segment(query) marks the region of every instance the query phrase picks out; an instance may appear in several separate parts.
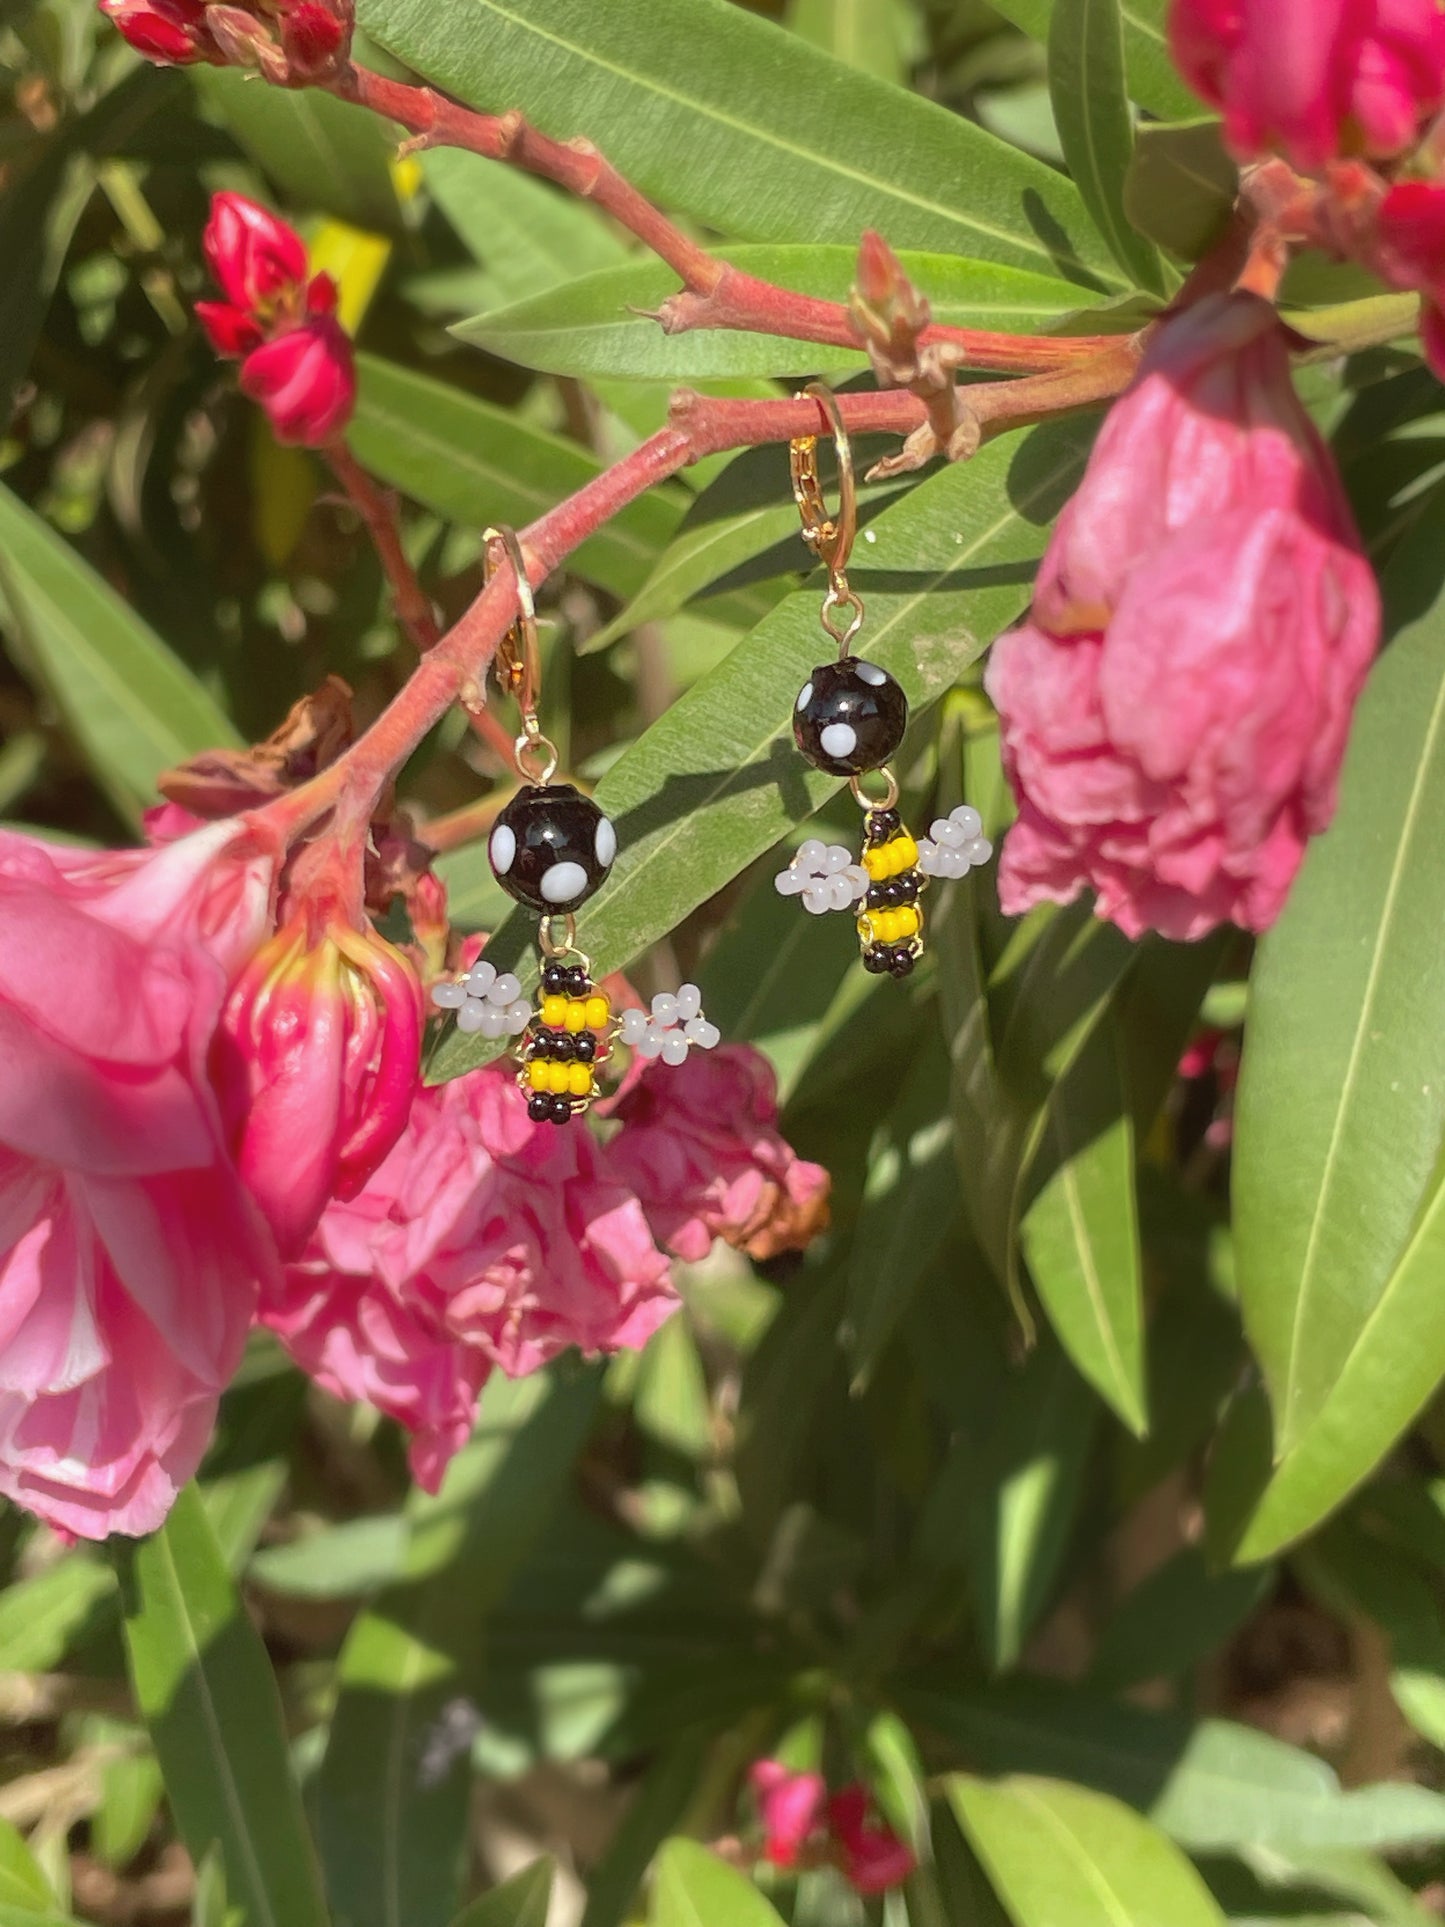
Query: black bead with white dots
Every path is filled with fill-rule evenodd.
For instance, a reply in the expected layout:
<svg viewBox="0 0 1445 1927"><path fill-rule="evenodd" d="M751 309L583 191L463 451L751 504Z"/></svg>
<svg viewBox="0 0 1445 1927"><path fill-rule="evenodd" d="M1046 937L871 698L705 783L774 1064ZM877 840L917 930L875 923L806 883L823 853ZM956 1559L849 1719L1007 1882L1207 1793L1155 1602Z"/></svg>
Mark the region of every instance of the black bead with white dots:
<svg viewBox="0 0 1445 1927"><path fill-rule="evenodd" d="M514 899L545 915L573 912L594 894L605 879L616 854L615 828L594 802L566 783L523 786L499 814L488 844L490 863L499 883Z"/></svg>
<svg viewBox="0 0 1445 1927"><path fill-rule="evenodd" d="M882 767L897 750L907 727L908 703L903 689L890 674L873 664L850 656L815 668L797 698L793 709L793 732L798 749L811 765L834 776L851 776Z"/></svg>

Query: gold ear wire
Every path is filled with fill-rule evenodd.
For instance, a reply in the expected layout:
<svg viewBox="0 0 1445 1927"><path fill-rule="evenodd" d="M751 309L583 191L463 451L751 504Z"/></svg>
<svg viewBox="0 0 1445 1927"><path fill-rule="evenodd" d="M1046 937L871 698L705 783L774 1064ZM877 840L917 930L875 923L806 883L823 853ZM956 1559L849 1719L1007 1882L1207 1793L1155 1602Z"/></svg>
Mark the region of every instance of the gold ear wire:
<svg viewBox="0 0 1445 1927"><path fill-rule="evenodd" d="M498 565L494 547L500 544L514 572L518 615L498 646L494 665L499 683L518 701L523 731L514 741L513 752L516 769L525 782L544 786L555 773L559 759L556 747L542 734L536 708L541 686L540 651L534 599L519 539L510 525L497 525L484 530L484 584L491 579Z"/></svg>
<svg viewBox="0 0 1445 1927"><path fill-rule="evenodd" d="M791 484L801 518L803 539L828 570L829 585L819 618L824 629L838 645L840 657L846 656L849 644L862 625L864 614L863 600L849 587L846 572L857 530L856 480L850 438L832 390L822 381L811 381L796 397L816 400L832 435L838 464L839 507L836 517L829 514L817 466L817 435L798 437L789 444ZM835 619L839 610L850 611L846 622Z"/></svg>

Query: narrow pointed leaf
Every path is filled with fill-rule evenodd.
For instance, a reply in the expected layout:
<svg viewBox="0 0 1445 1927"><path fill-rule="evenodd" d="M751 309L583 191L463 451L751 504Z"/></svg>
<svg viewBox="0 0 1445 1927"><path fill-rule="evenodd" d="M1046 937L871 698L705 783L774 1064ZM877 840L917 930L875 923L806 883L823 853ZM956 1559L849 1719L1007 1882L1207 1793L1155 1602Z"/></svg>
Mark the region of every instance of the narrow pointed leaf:
<svg viewBox="0 0 1445 1927"><path fill-rule="evenodd" d="M659 1857L648 1920L650 1927L725 1927L784 1927L779 1915L747 1879L699 1843L685 1839L670 1840Z"/></svg>
<svg viewBox="0 0 1445 1927"><path fill-rule="evenodd" d="M164 769L207 747L237 744L236 730L187 668L61 536L6 488L0 485L0 624L22 667L46 690L99 782L126 816L136 822L142 808L156 800L155 779Z"/></svg>
<svg viewBox="0 0 1445 1927"><path fill-rule="evenodd" d="M1129 96L1148 112L1163 120L1186 118L1199 113L1200 103L1181 78L1169 53L1165 26L1169 0L1121 0L1120 8L1124 37ZM1056 0L991 0L996 10L1041 44L1047 41Z"/></svg>
<svg viewBox="0 0 1445 1927"><path fill-rule="evenodd" d="M1166 282L1155 246L1132 227L1125 208L1125 187L1133 151L1132 118L1126 93L1123 39L1119 0L1054 0L1048 40L1049 85L1055 120L1068 167L1091 217L1117 260L1138 287L1163 294Z"/></svg>
<svg viewBox="0 0 1445 1927"><path fill-rule="evenodd" d="M1185 1856L1135 1812L1107 1796L1056 1781L1021 1778L992 1783L957 1774L947 1783L952 1809L1017 1927L1179 1927L1225 1927L1224 1915Z"/></svg>
<svg viewBox="0 0 1445 1927"><path fill-rule="evenodd" d="M526 425L516 414L395 364L367 355L359 357L361 394L349 438L360 460L386 481L446 518L472 530L501 520L521 525L545 512L598 474L603 465L575 444ZM663 488L632 503L578 549L567 565L578 575L617 595L630 595L643 584L676 529L682 510L681 499Z"/></svg>
<svg viewBox="0 0 1445 1927"><path fill-rule="evenodd" d="M1439 968L1440 931L1445 925L1445 845L1436 831L1445 803L1445 567L1432 517L1424 515L1384 578L1391 645L1375 667L1355 718L1336 822L1312 847L1282 919L1262 942L1251 981L1233 1177L1241 1302L1249 1335L1267 1375L1275 1417L1275 1450L1299 1499L1289 1507L1299 1531L1370 1467L1418 1409L1445 1368L1445 1320L1419 1299L1420 1273L1442 1236L1433 1208L1445 1122L1445 976ZM1276 1494L1272 1534L1285 1526L1285 1510Z"/></svg>
<svg viewBox="0 0 1445 1927"><path fill-rule="evenodd" d="M361 22L402 59L473 106L498 111L517 108L555 137L586 136L641 190L739 239L856 242L864 227L877 227L897 246L949 252L1116 286L1119 279L1072 186L1058 174L942 108L856 71L723 0L667 0L667 33L659 33L656 0L512 0L460 0L443 11L433 0L362 0Z"/></svg>
<svg viewBox="0 0 1445 1927"><path fill-rule="evenodd" d="M224 1862L227 1893L252 1927L325 1927L327 1916L317 1866L292 1773L274 1673L239 1593L229 1577L197 1487L182 1491L165 1524L151 1537L117 1552L125 1604L125 1635L135 1696L149 1727L180 1834L197 1864L217 1844Z"/></svg>
<svg viewBox="0 0 1445 1927"><path fill-rule="evenodd" d="M543 1858L473 1902L457 1915L450 1927L547 1927L555 1870L554 1861Z"/></svg>

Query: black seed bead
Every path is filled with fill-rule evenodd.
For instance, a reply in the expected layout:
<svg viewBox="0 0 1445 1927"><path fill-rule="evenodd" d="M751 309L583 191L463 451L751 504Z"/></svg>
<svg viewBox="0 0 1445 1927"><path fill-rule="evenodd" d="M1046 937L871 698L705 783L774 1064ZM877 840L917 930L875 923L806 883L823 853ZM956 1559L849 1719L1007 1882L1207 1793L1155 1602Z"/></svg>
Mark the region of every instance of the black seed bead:
<svg viewBox="0 0 1445 1927"><path fill-rule="evenodd" d="M868 946L862 953L862 960L865 970L872 974L886 974L890 968L889 954L884 945L874 943Z"/></svg>
<svg viewBox="0 0 1445 1927"><path fill-rule="evenodd" d="M585 968L578 964L569 968L567 990L573 998L585 997L590 993L591 985Z"/></svg>
<svg viewBox="0 0 1445 1927"><path fill-rule="evenodd" d="M596 1040L590 1032L584 1031L577 1034L573 1042L573 1051L577 1060L586 1063L592 1063L596 1054Z"/></svg>
<svg viewBox="0 0 1445 1927"><path fill-rule="evenodd" d="M536 1092L531 1095L528 1104L528 1115L531 1120L538 1123L550 1121L552 1114L552 1100L547 1093Z"/></svg>
<svg viewBox="0 0 1445 1927"><path fill-rule="evenodd" d="M869 909L880 909L890 907L891 901L888 884L884 881L870 886L865 899L865 906Z"/></svg>
<svg viewBox="0 0 1445 1927"><path fill-rule="evenodd" d="M865 832L869 845L875 846L886 842L901 829L901 815L895 808L870 810L865 821Z"/></svg>
<svg viewBox="0 0 1445 1927"><path fill-rule="evenodd" d="M551 1034L545 1031L539 1031L530 1039L527 1054L529 1060L548 1060L551 1056Z"/></svg>
<svg viewBox="0 0 1445 1927"><path fill-rule="evenodd" d="M572 1106L570 1097L559 1095L550 1098L551 1116L553 1124L564 1125L570 1121L572 1114Z"/></svg>
<svg viewBox="0 0 1445 1927"><path fill-rule="evenodd" d="M795 704L792 717L795 742L808 763L839 777L859 774L884 765L902 742L908 719L908 700L896 680L876 666L850 656L816 667Z"/></svg>
<svg viewBox="0 0 1445 1927"><path fill-rule="evenodd" d="M914 967L915 959L913 954L909 949L900 947L893 950L888 958L887 969L893 976L901 979L911 973Z"/></svg>
<svg viewBox="0 0 1445 1927"><path fill-rule="evenodd" d="M915 902L920 894L919 872L909 870L893 880L896 897L895 901L901 906Z"/></svg>
<svg viewBox="0 0 1445 1927"><path fill-rule="evenodd" d="M548 995L565 994L568 978L568 967L557 961L550 961L543 969L541 981L543 992Z"/></svg>
<svg viewBox="0 0 1445 1927"><path fill-rule="evenodd" d="M487 850L496 877L508 895L543 914L564 914L581 906L606 879L615 851L615 832L595 803L568 784L524 785L498 815Z"/></svg>
<svg viewBox="0 0 1445 1927"><path fill-rule="evenodd" d="M570 1034L564 1032L554 1033L551 1054L554 1060L562 1062L571 1061L574 1055L574 1041Z"/></svg>

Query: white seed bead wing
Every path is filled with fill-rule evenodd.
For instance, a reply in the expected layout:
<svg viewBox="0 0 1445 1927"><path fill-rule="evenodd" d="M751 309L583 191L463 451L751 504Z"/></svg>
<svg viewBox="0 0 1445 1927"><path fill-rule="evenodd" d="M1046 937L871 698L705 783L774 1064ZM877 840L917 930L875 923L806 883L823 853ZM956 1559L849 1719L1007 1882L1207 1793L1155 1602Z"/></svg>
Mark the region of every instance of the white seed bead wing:
<svg viewBox="0 0 1445 1927"><path fill-rule="evenodd" d="M498 973L493 964L480 959L460 980L439 982L431 989L431 1003L439 1009L455 1011L458 1029L467 1034L479 1034L490 1040L498 1040L505 1036L518 1036L524 1031L531 1016L531 1005L522 997L520 980L512 972Z"/></svg>
<svg viewBox="0 0 1445 1927"><path fill-rule="evenodd" d="M660 993L653 998L650 1012L634 1007L621 1012L618 1040L647 1060L660 1060L673 1067L683 1063L692 1047L710 1051L720 1042L721 1032L703 1015L700 989L694 984L683 984L676 994Z"/></svg>
<svg viewBox="0 0 1445 1927"><path fill-rule="evenodd" d="M930 827L930 838L919 839L917 868L926 875L941 880L956 880L986 863L993 855L993 844L982 833L982 820L977 810L966 804L955 808L948 817L935 820Z"/></svg>
<svg viewBox="0 0 1445 1927"><path fill-rule="evenodd" d="M787 869L775 876L775 886L781 896L800 895L806 910L813 914L849 910L866 895L869 885L867 873L844 845L824 845L820 839L812 838L800 845Z"/></svg>

